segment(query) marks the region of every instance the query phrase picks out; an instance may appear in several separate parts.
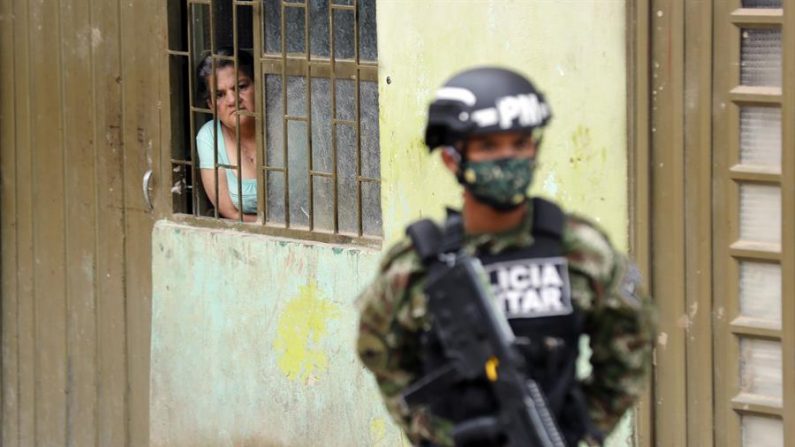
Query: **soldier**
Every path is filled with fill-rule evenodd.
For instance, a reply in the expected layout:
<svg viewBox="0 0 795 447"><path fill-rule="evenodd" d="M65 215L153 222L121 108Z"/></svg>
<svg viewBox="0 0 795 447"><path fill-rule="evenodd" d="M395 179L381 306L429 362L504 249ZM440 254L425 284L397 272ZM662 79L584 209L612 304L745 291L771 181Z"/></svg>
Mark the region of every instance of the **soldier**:
<svg viewBox="0 0 795 447"><path fill-rule="evenodd" d="M510 70L498 68L475 68L458 73L438 90L429 110L425 141L430 150L441 147L442 161L464 188L462 216L464 235L462 249L482 262L496 300L517 337L529 341L523 351L530 375L542 388L567 444L574 447L579 441L598 446L637 398L649 369L654 327L654 313L647 297L638 289L640 276L626 256L617 252L600 229L582 217L565 214L553 202L527 197L544 129L552 114L543 96L528 79ZM424 286L427 271L409 238L399 241L384 257L377 276L356 301L361 313L357 350L364 365L374 373L387 409L412 442L419 446L452 446L454 425L494 404L475 386L459 388L432 405L406 406L402 392L428 371L427 362L432 352ZM575 376L579 339L584 333L590 337L592 373L582 381Z"/></svg>

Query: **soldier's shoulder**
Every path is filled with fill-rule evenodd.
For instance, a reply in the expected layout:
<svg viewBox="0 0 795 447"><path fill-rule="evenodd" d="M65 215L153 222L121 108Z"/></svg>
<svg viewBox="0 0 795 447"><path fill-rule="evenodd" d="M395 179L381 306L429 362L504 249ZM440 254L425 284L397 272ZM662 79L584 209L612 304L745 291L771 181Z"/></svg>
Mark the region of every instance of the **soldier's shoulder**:
<svg viewBox="0 0 795 447"><path fill-rule="evenodd" d="M595 276L608 276L617 258L621 256L613 247L606 232L590 219L577 214L567 214L563 234L563 245L571 263L580 267L587 272Z"/></svg>
<svg viewBox="0 0 795 447"><path fill-rule="evenodd" d="M609 252L614 250L607 233L602 228L587 217L574 213L570 213L566 215L563 235L564 243L569 243L578 248L595 251Z"/></svg>
<svg viewBox="0 0 795 447"><path fill-rule="evenodd" d="M411 237L405 235L396 241L390 248L385 251L380 263L380 271L384 272L388 270L393 270L395 266L409 266L419 270L425 270L421 258ZM420 219L409 224L408 229L414 226L418 226L420 230L416 232L420 238L420 245L427 244L426 238L430 237L436 238L435 233L428 233L426 224L432 224L441 229L444 225L438 221L430 219Z"/></svg>
<svg viewBox="0 0 795 447"><path fill-rule="evenodd" d="M379 271L384 272L396 266L408 264L412 264L419 260L414 249L411 239L407 237L403 237L394 243L388 248L382 257L379 266Z"/></svg>
<svg viewBox="0 0 795 447"><path fill-rule="evenodd" d="M358 306L362 312L362 319L374 319L373 315L390 314L395 311L396 306L404 300L406 291L410 289L413 280L423 267L409 238L403 238L394 243L384 254L381 259L378 270L374 279L360 294L356 301Z"/></svg>

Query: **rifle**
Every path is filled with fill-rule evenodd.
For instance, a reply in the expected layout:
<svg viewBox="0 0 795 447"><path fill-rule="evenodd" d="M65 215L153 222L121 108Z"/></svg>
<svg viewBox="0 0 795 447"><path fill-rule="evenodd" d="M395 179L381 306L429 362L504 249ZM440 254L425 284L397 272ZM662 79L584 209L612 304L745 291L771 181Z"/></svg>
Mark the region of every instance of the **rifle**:
<svg viewBox="0 0 795 447"><path fill-rule="evenodd" d="M471 257L460 251L446 253L443 233L433 222L424 219L408 229L420 256L430 269L425 289L432 326L440 342L445 360L442 366L430 372L408 387L402 395L408 406L429 402L460 381L485 378L498 404L496 414L475 418L456 424L452 435L457 446L487 440L506 447L566 447L565 443L538 384L526 375L524 358L516 348L516 339L506 319L501 315L480 278L485 277L479 259Z"/></svg>

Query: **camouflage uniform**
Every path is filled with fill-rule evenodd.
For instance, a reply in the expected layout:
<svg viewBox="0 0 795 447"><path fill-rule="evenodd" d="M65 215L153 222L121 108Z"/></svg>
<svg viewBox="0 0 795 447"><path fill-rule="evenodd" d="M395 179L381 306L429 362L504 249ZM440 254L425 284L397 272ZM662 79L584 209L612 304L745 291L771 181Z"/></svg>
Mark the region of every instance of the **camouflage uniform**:
<svg viewBox="0 0 795 447"><path fill-rule="evenodd" d="M637 399L642 389L646 373L650 367L650 355L655 327L653 310L647 297L638 289L639 275L627 258L613 249L604 233L583 218L568 215L563 232L562 245L568 261L572 300L585 316L585 332L590 336L592 373L581 385L592 421L597 429L608 434L624 413ZM451 432L452 422L432 416L425 408L407 408L400 397L403 389L416 380L421 369L419 333L429 327L424 291L425 269L408 238L398 242L384 257L377 277L361 294L357 301L361 314L357 349L362 362L373 372L388 410L394 419L414 443L426 440L445 446L452 446ZM504 233L467 236L463 247L471 256L477 252L495 254L514 248L526 247L532 244L532 211L529 207L520 227Z"/></svg>

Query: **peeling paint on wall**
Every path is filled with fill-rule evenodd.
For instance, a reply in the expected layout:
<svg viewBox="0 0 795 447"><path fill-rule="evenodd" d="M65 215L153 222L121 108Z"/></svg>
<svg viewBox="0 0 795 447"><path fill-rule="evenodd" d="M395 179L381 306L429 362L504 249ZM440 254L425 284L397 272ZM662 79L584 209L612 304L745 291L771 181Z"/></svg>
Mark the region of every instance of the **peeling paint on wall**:
<svg viewBox="0 0 795 447"><path fill-rule="evenodd" d="M288 299L285 309L281 312L276 329L277 336L274 342L273 346L278 356L278 366L289 380L300 380L309 385L317 381L320 375L328 370L328 358L320 343L327 334L328 321L332 319L338 319L341 313L338 305L328 302L322 298L316 284L313 282L301 288L297 296Z"/></svg>
<svg viewBox="0 0 795 447"><path fill-rule="evenodd" d="M370 430L371 442L373 446L377 446L384 440L386 432L386 422L384 418L375 418L371 420L370 426Z"/></svg>
<svg viewBox="0 0 795 447"><path fill-rule="evenodd" d="M558 195L559 187L554 172L549 172L543 182L543 189L546 194L551 198L558 199Z"/></svg>

